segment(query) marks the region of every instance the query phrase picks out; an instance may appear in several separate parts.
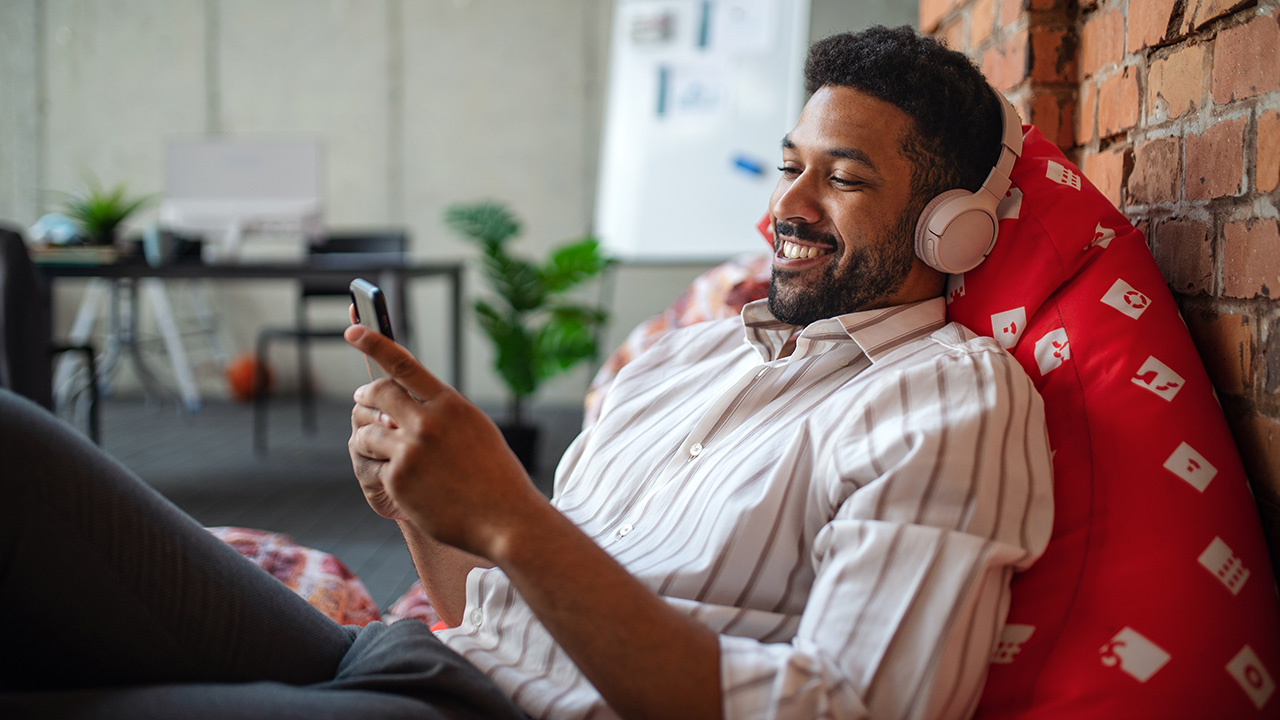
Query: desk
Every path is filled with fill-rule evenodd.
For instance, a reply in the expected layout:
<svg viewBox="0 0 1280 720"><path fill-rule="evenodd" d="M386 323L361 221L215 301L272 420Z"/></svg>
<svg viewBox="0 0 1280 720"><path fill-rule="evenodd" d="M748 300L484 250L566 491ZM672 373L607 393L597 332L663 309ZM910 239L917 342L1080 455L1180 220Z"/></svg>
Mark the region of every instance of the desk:
<svg viewBox="0 0 1280 720"><path fill-rule="evenodd" d="M347 282L357 277L372 279L383 288L387 295L398 339L407 343L406 280L424 277L442 277L450 284L451 296L450 330L452 346L449 381L461 393L463 384L463 338L462 334L463 264L458 262L414 263L408 264L374 263L367 256L359 260L348 258L312 260L301 262L252 262L217 264L182 262L153 267L140 261L126 260L114 264L94 265L59 263L46 257L36 264L46 281L42 284L43 300L53 319L53 283L60 278L96 278L134 283L158 280L193 279L218 281L225 280L336 280ZM189 388L182 388L184 402L192 409L194 381ZM194 408L199 408L199 397L194 396Z"/></svg>

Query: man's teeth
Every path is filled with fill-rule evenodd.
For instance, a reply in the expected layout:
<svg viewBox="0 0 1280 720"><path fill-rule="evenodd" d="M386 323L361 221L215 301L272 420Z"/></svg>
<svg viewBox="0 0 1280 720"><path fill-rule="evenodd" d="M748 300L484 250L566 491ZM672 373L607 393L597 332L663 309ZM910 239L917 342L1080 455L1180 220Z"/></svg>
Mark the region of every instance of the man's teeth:
<svg viewBox="0 0 1280 720"><path fill-rule="evenodd" d="M782 254L785 258L792 259L800 259L813 258L828 253L829 249L809 246L804 246L788 241L783 241L782 248Z"/></svg>

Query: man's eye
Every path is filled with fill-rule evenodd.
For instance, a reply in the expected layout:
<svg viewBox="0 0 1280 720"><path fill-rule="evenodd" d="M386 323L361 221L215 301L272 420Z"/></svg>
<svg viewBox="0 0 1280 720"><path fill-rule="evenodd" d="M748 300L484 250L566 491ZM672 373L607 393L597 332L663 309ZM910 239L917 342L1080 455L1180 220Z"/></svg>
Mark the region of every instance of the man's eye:
<svg viewBox="0 0 1280 720"><path fill-rule="evenodd" d="M864 182L858 180L854 180L838 177L833 177L832 180L833 184L843 188L854 188L859 187L865 184Z"/></svg>
<svg viewBox="0 0 1280 720"><path fill-rule="evenodd" d="M800 173L799 169L792 167L783 165L777 168L784 176L791 177L795 177Z"/></svg>

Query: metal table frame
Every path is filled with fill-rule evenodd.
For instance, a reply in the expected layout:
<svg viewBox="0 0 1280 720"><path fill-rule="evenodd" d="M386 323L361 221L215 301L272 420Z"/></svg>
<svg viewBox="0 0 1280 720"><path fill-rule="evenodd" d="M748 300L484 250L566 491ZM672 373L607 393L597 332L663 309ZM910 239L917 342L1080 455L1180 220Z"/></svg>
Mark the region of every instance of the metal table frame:
<svg viewBox="0 0 1280 720"><path fill-rule="evenodd" d="M37 264L43 276L41 300L49 310L50 323L53 317L53 285L60 278L104 279L133 288L158 281L183 279L220 281L227 280L341 280L347 282L357 277L373 278L387 294L398 338L407 345L409 339L407 316L407 280L426 277L443 277L450 285L452 310L450 318L451 351L449 373L449 382L461 392L463 388L464 356L462 322L463 292L463 263L457 262L364 265L348 262L249 262L218 264L176 263L154 267L138 261L101 265L45 263ZM180 388L184 403L190 410L199 409L199 399L192 388ZM139 365L140 372L146 373L145 365ZM136 354L136 346L129 350Z"/></svg>

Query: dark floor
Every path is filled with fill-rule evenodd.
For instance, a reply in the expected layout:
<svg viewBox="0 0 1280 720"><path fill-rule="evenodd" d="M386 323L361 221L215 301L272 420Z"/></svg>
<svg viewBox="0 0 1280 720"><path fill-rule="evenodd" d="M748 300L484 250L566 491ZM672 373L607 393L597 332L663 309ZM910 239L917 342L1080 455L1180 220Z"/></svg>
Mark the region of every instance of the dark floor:
<svg viewBox="0 0 1280 720"><path fill-rule="evenodd" d="M103 404L102 447L205 526L232 525L288 533L298 542L336 555L363 581L377 603L384 609L407 589L416 576L396 524L378 516L367 506L354 478L346 452L350 401L320 401L316 436L304 435L296 402L285 398L272 405L268 454L259 460L252 451L252 414L249 406L228 402L208 402L198 414L184 413L174 403L148 404L141 400L113 399ZM576 433L582 417L575 409L535 409L533 414L544 429L540 450L544 459L534 477L540 488L549 489L555 462Z"/></svg>

